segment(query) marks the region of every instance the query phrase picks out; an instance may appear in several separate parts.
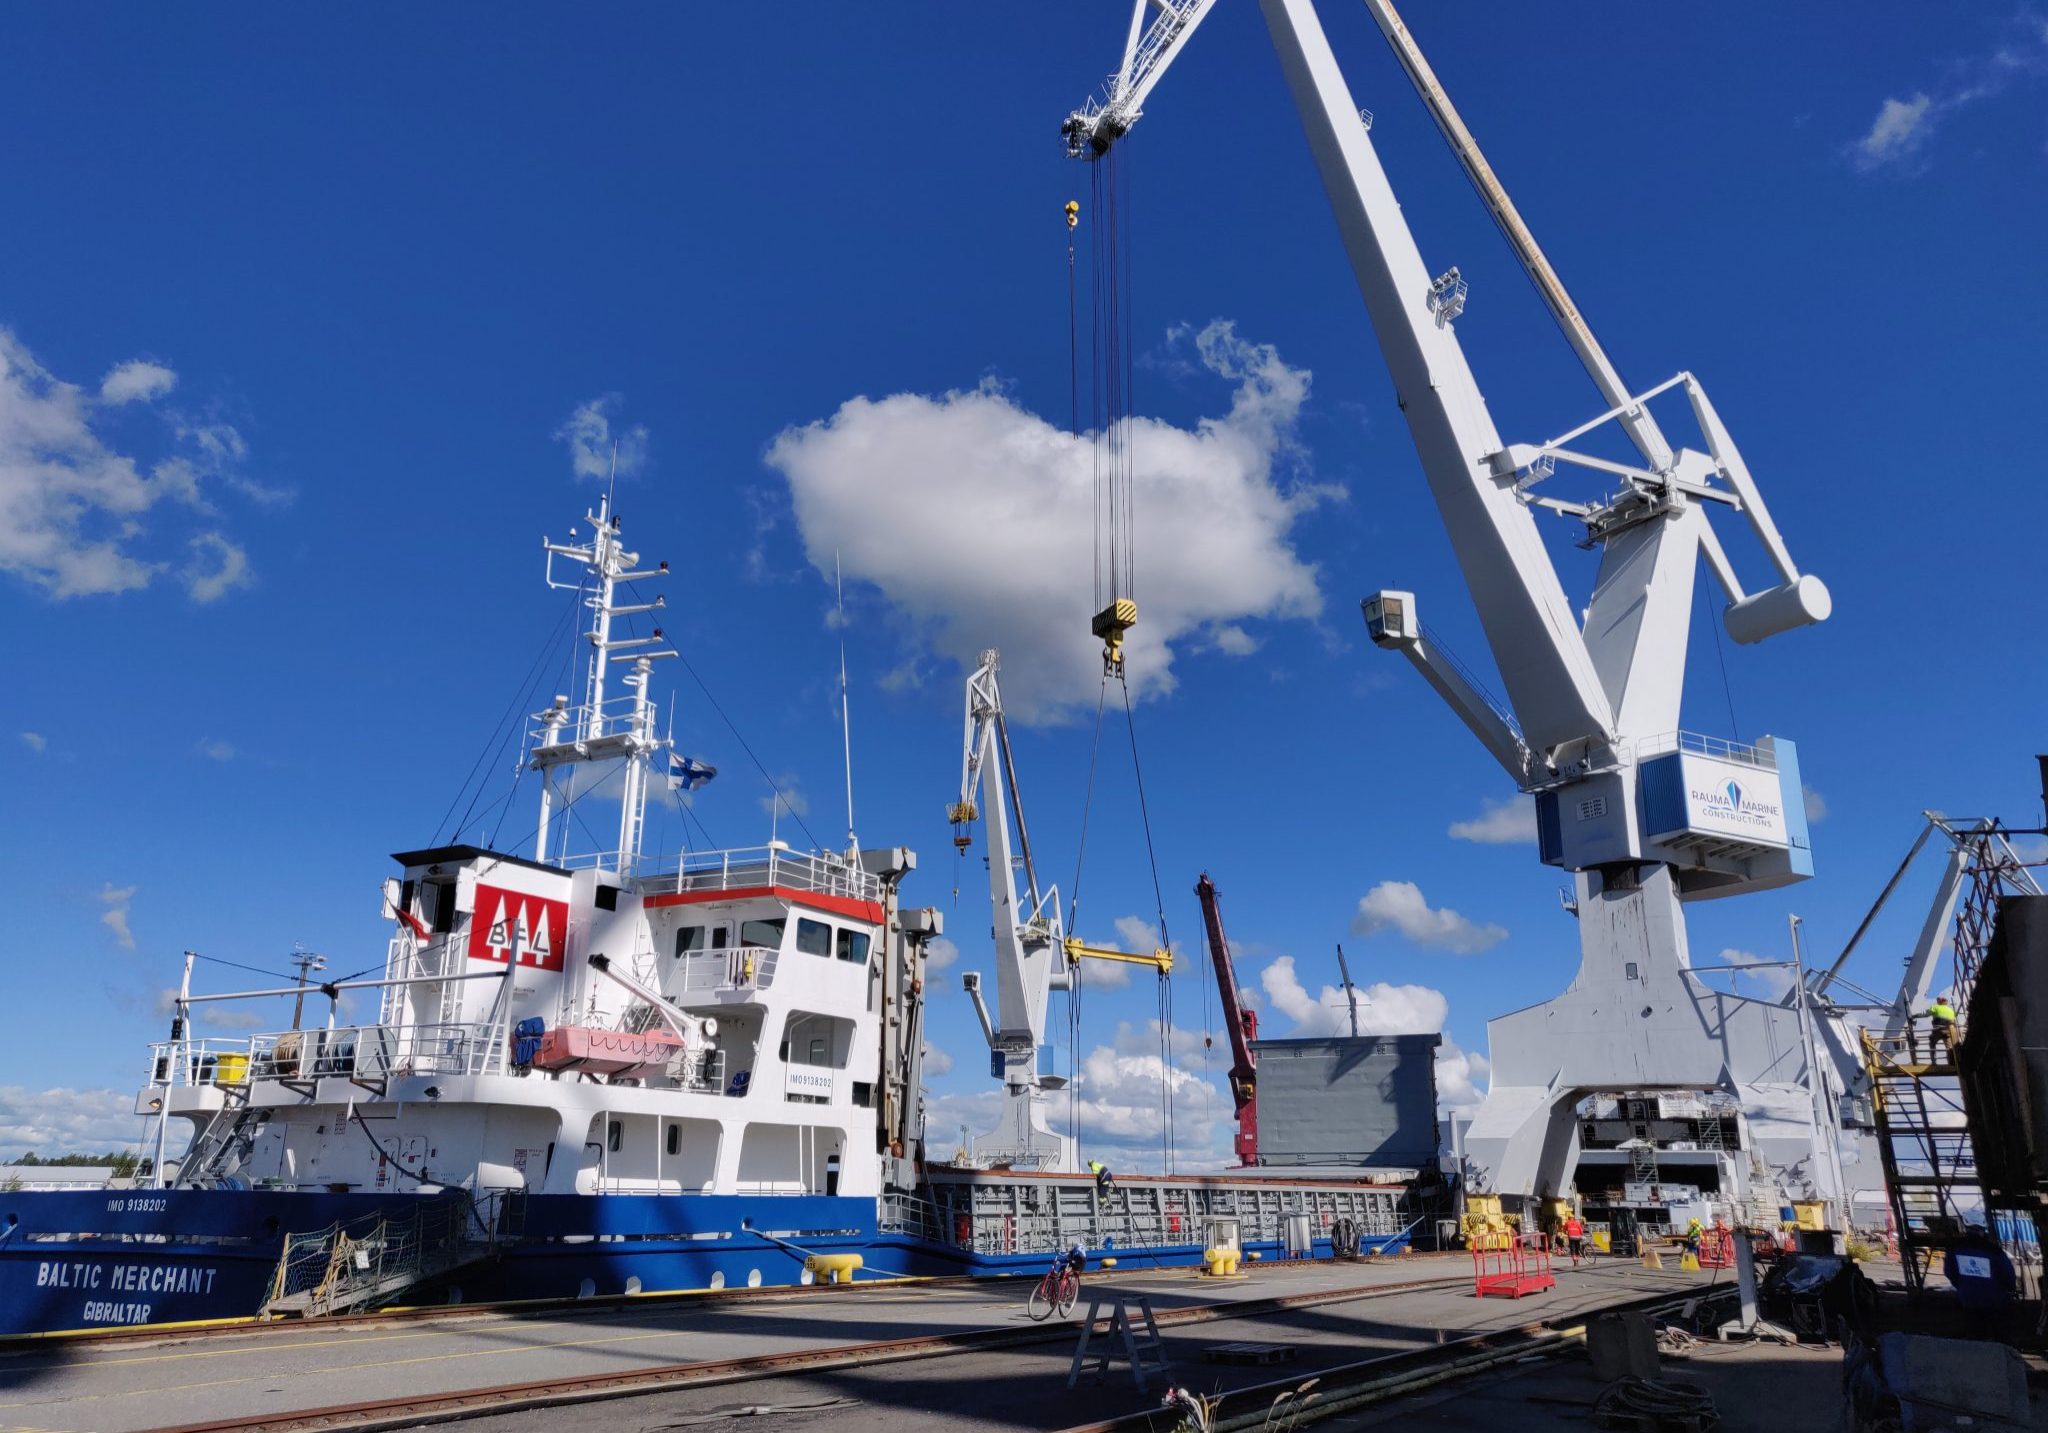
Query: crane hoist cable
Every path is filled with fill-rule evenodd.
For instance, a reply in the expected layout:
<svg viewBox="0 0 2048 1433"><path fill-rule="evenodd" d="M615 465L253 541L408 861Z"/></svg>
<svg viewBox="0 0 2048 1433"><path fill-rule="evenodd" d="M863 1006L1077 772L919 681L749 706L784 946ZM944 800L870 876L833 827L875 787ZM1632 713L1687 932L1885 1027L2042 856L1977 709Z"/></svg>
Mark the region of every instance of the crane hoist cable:
<svg viewBox="0 0 2048 1433"><path fill-rule="evenodd" d="M1103 643L1103 668L1066 930L1078 930L1080 890L1107 706L1107 683L1114 676L1121 689L1146 852L1154 889L1158 944L1151 959L1157 972L1162 1160L1168 1173L1175 1168L1172 949L1124 658L1124 640L1137 619L1135 592L1135 464L1130 442L1134 347L1131 337L1132 309L1128 301L1130 258L1123 231L1128 207L1127 178L1114 151L1091 169L1091 428L1092 436L1095 606L1090 632ZM1079 204L1069 200L1065 210L1069 233L1070 389L1078 391L1077 287L1074 233L1079 217ZM1069 1010L1073 1057L1078 1068L1081 1018L1078 980ZM1130 955L1086 946L1069 936L1069 958L1092 956L1131 959ZM1070 1095L1070 1121L1077 1120L1077 1105ZM1072 403L1078 429L1078 398Z"/></svg>

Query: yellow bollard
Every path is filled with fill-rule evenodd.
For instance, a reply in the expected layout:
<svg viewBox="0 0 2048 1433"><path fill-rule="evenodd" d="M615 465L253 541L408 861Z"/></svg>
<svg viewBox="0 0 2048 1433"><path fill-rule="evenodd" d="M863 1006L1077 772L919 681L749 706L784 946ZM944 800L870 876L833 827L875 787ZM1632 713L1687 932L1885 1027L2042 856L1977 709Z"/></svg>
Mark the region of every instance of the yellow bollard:
<svg viewBox="0 0 2048 1433"><path fill-rule="evenodd" d="M1701 1269L1697 1256L1689 1250L1681 1258L1681 1270L1697 1272Z"/></svg>
<svg viewBox="0 0 2048 1433"><path fill-rule="evenodd" d="M806 1258L804 1267L816 1277L820 1277L833 1284L852 1282L855 1274L863 1265L863 1256L856 1254L811 1255Z"/></svg>
<svg viewBox="0 0 2048 1433"><path fill-rule="evenodd" d="M1647 1248L1642 1252L1641 1265L1646 1269L1662 1270L1663 1266L1661 1255L1655 1248Z"/></svg>

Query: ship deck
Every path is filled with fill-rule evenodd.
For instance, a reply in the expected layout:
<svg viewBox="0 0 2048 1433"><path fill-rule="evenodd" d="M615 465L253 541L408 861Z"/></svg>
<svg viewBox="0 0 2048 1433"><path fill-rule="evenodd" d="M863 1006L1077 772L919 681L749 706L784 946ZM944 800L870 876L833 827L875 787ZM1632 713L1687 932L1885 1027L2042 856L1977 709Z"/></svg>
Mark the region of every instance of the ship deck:
<svg viewBox="0 0 2048 1433"><path fill-rule="evenodd" d="M797 1290L748 1297L656 1296L593 1309L480 1310L37 1343L0 1357L0 1429L10 1433L123 1433L191 1425L407 1427L457 1411L433 1402L450 1394L478 1394L462 1411L475 1429L664 1428L723 1418L739 1407L828 1410L837 1430L851 1422L901 1433L912 1423L1055 1430L1156 1406L1161 1381L1141 1394L1120 1366L1105 1383L1065 1387L1076 1328L1025 1319L1026 1280L1003 1280ZM1705 1291L1709 1275L1646 1271L1621 1260L1560 1272L1557 1289L1521 1300L1473 1299L1467 1257L1417 1256L1364 1264L1322 1261L1254 1266L1247 1278L1217 1281L1183 1270L1089 1275L1084 1290L1106 1288L1149 1295L1162 1319L1172 1378L1206 1392L1432 1346L1654 1295ZM1287 1343L1296 1353L1284 1369L1204 1363L1204 1348L1242 1340ZM348 1416L299 1417L355 1405ZM478 1416L479 1405L525 1409Z"/></svg>

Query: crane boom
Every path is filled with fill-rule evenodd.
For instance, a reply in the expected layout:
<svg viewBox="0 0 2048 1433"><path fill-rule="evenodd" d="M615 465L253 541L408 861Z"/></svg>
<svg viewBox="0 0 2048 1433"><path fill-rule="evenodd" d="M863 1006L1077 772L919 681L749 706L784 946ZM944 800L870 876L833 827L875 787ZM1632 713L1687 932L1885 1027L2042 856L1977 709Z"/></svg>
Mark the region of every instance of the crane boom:
<svg viewBox="0 0 2048 1433"><path fill-rule="evenodd" d="M1233 1063L1228 1075L1238 1127L1234 1148L1243 1166L1257 1164L1256 1061L1249 1043L1257 1037L1257 1015L1242 1003L1222 921L1218 889L1205 871L1196 886L1219 989L1222 1015L1230 1043Z"/></svg>

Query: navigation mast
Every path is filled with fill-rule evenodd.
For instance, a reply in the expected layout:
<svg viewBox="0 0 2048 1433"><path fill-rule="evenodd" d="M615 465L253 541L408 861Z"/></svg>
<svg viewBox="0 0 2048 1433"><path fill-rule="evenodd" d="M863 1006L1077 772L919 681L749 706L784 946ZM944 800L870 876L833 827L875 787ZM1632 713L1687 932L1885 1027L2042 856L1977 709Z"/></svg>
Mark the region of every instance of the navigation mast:
<svg viewBox="0 0 2048 1433"><path fill-rule="evenodd" d="M653 662L677 656L658 625L648 637L614 637L616 619L663 610L666 597L658 593L651 602L617 602L619 585L668 575L667 561L642 570L640 554L624 547L620 521L607 494L585 518L593 533L588 543L558 543L544 537L545 581L551 589L578 591L593 618L583 638L590 646L582 703L572 706L566 694L557 694L552 705L534 718L539 723L529 765L542 776L534 859L548 863L558 800L564 813L575 798L573 774L577 766L615 762L623 763L617 848L593 857L602 866L608 857L619 874L630 874L638 863L644 822L649 757L670 744L656 733L656 707L647 694ZM616 653L629 668L620 680L628 695L609 697L610 666ZM554 860L566 860L566 826Z"/></svg>

